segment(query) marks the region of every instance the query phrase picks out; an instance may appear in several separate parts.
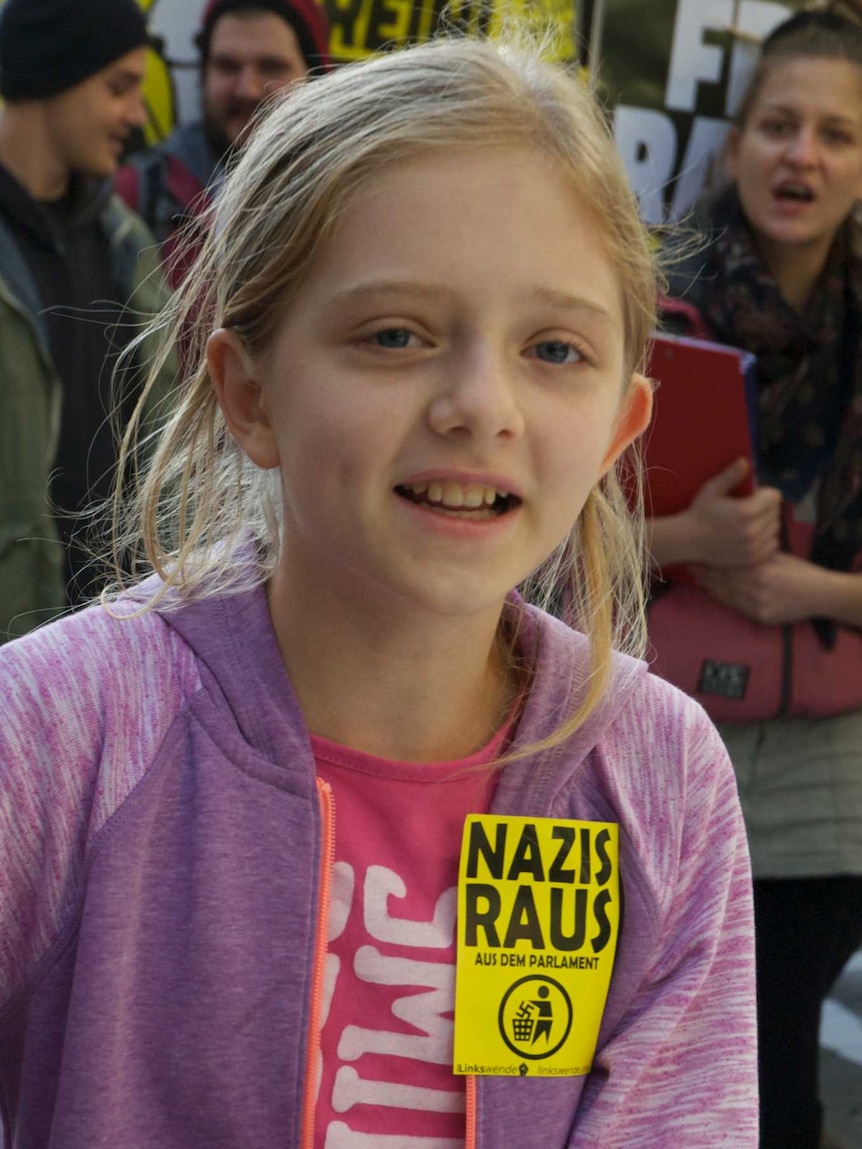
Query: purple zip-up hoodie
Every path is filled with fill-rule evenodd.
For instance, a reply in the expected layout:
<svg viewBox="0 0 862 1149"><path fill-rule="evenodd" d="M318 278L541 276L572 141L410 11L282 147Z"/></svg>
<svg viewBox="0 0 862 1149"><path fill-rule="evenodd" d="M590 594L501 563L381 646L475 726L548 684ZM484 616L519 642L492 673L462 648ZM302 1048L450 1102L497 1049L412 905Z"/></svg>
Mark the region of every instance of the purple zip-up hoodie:
<svg viewBox="0 0 862 1149"><path fill-rule="evenodd" d="M0 649L0 1098L6 1142L16 1149L293 1149L299 1144L321 856L320 816L309 739L274 638L263 588L133 617L115 618L98 606L51 625ZM585 1078L479 1078L475 1144L482 1149L693 1149L756 1149L757 1121L752 930L747 850L732 772L715 731L697 705L630 659L618 658L612 687L599 710L564 746L505 766L493 802L495 812L619 822L624 900L619 948L593 1069ZM585 641L560 623L528 607L521 634L536 668L514 747L535 743L555 727L584 679Z"/></svg>

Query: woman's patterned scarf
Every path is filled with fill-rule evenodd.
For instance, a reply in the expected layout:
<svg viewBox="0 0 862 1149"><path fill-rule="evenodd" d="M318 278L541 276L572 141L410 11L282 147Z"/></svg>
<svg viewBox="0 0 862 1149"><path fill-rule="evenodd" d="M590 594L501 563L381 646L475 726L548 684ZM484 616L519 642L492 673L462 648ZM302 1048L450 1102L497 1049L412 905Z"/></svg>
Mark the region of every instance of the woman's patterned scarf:
<svg viewBox="0 0 862 1149"><path fill-rule="evenodd" d="M862 263L851 254L849 223L836 239L821 277L800 314L787 303L757 252L733 188L713 203L714 242L704 296L704 314L718 341L749 350L757 356L757 449L760 481L777 486L789 502L799 502L819 478L816 525L810 559L833 570L849 570L862 547Z"/></svg>

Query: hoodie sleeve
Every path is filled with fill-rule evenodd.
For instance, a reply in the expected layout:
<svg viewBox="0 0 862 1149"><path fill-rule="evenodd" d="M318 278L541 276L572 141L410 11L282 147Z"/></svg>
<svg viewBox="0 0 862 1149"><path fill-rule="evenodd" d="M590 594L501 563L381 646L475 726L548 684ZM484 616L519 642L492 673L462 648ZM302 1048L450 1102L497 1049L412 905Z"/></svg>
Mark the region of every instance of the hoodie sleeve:
<svg viewBox="0 0 862 1149"><path fill-rule="evenodd" d="M653 948L646 963L646 974L629 1001L624 1015L601 1047L586 1083L569 1149L674 1149L691 1145L703 1149L757 1149L758 1123L753 911L748 849L733 771L717 732L697 705L679 693L660 690L662 714L649 752L644 738L640 746L651 792L640 817L646 883L654 890L656 911ZM640 714L640 729L651 729Z"/></svg>
<svg viewBox="0 0 862 1149"><path fill-rule="evenodd" d="M0 1016L9 1002L30 985L40 963L60 934L80 891L89 851L95 838L145 774L196 676L192 655L156 615L118 620L97 606L40 629L0 648Z"/></svg>

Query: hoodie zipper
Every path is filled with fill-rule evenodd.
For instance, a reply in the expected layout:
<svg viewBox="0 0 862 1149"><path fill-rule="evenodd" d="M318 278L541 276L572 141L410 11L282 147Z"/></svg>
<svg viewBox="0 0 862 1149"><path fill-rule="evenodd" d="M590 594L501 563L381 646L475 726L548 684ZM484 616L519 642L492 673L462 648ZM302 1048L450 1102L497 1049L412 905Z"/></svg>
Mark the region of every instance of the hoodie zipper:
<svg viewBox="0 0 862 1149"><path fill-rule="evenodd" d="M465 1103L466 1118L465 1141L465 1149L475 1149L476 1141L477 1095L477 1079L475 1075L467 1075L465 1083L466 1090Z"/></svg>
<svg viewBox="0 0 862 1149"><path fill-rule="evenodd" d="M331 786L317 777L316 782L321 815L322 837L321 865L316 936L314 949L304 1094L300 1145L302 1149L313 1149L317 1085L317 1063L320 1046L321 1019L332 877L335 848L335 804ZM476 1149L477 1081L475 1075L467 1075L465 1082L465 1106L466 1114L465 1149Z"/></svg>
<svg viewBox="0 0 862 1149"><path fill-rule="evenodd" d="M328 935L328 927L335 845L335 805L331 787L318 777L316 781L321 815L322 841L317 923L313 960L304 1095L300 1143L301 1149L313 1149L316 1101L317 1097L317 1065L320 1046L321 1017Z"/></svg>

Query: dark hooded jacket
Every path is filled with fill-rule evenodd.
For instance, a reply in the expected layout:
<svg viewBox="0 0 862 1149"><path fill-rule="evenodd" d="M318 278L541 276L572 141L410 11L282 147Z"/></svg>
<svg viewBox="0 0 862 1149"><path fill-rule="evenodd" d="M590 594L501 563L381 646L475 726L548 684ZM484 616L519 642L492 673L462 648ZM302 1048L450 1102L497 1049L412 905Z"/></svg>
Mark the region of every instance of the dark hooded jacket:
<svg viewBox="0 0 862 1149"><path fill-rule="evenodd" d="M115 454L110 429L112 339L115 352L133 325L155 313L166 300L166 288L150 233L108 188L78 186L65 204L48 207L36 203L8 172L0 172L0 640L23 633L67 606L66 580L86 560L80 551L67 560L64 547L77 521L57 511L79 511L92 495L106 494ZM160 395L173 379L173 365L164 376ZM135 358L142 368L145 352Z"/></svg>

